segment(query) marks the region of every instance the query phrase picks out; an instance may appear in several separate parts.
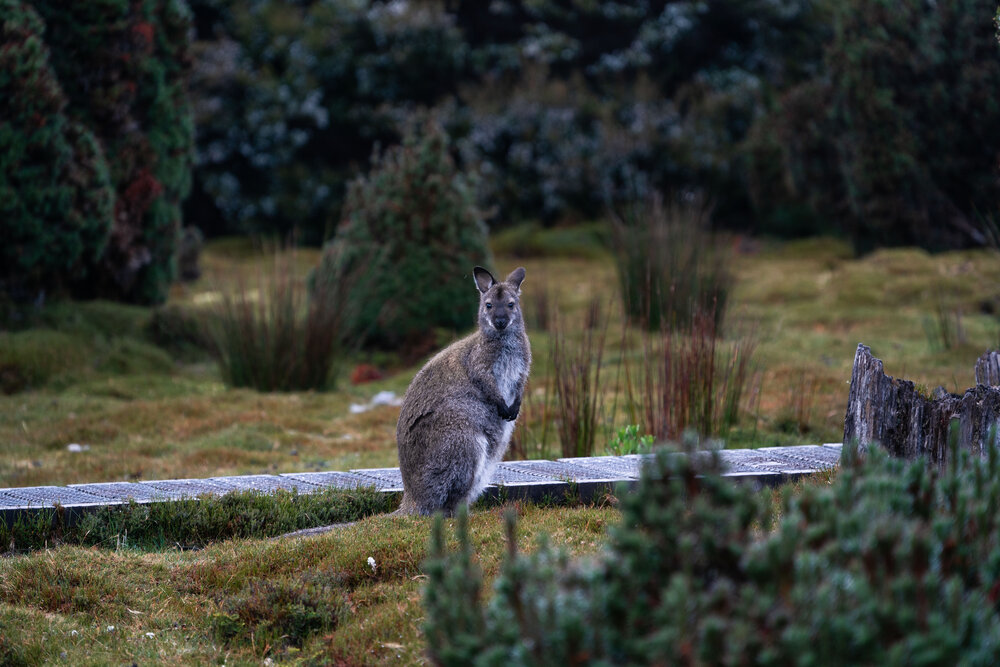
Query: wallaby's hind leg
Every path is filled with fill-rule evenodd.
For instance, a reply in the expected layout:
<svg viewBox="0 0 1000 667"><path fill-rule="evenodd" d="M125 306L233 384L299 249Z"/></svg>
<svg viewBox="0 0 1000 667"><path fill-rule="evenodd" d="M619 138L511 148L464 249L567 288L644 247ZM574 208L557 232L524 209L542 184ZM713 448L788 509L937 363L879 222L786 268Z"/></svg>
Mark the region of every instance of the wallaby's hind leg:
<svg viewBox="0 0 1000 667"><path fill-rule="evenodd" d="M430 463L422 473L423 481L420 497L413 497L419 514L432 514L437 511L442 511L448 516L452 516L459 506L467 503L473 494L477 495L482 483L481 478L485 466L486 450L486 440L484 435L471 435L454 438L445 448L444 456Z"/></svg>

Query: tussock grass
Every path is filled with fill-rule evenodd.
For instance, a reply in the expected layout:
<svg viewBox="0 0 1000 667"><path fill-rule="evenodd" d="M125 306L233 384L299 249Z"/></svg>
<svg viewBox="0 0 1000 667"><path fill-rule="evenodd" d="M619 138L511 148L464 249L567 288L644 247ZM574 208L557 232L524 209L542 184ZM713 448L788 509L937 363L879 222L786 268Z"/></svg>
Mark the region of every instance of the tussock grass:
<svg viewBox="0 0 1000 667"><path fill-rule="evenodd" d="M756 371L754 356L757 341L753 333L745 333L732 340L725 340L719 330L715 313L711 311L695 313L685 326L674 330L666 329L641 335L641 354L636 362L626 359L625 368L628 413L633 423L641 424L645 433L653 434L658 441L678 441L687 429L691 429L703 436L725 437L740 417L745 395L753 381Z"/></svg>
<svg viewBox="0 0 1000 667"><path fill-rule="evenodd" d="M345 351L345 311L349 286L318 281L312 291L295 275L294 258L275 251L272 270L258 275L254 288L241 280L234 291L222 291L218 300L212 307L211 330L223 380L231 387L250 387L263 391L322 390L332 384Z"/></svg>
<svg viewBox="0 0 1000 667"><path fill-rule="evenodd" d="M687 328L696 314L710 312L716 317L716 327L722 324L733 280L729 265L729 251L712 234L709 226L710 208L700 201L666 200L657 194L642 202L636 202L611 217L622 302L631 321L652 330Z"/></svg>
<svg viewBox="0 0 1000 667"><path fill-rule="evenodd" d="M555 397L555 420L559 436L562 457L589 456L593 454L599 426L603 417L605 392L601 383L602 365L605 349L608 319L599 301L593 300L586 312L582 324L582 335L578 341L570 342L569 327L557 314L552 332L550 353Z"/></svg>

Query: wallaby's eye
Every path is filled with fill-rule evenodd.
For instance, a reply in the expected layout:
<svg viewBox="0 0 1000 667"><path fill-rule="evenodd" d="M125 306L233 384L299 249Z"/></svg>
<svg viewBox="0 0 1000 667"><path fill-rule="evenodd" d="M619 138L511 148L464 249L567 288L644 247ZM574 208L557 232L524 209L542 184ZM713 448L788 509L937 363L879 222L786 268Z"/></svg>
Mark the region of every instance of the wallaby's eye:
<svg viewBox="0 0 1000 667"><path fill-rule="evenodd" d="M492 304L490 303L486 303L485 306L486 309L488 310L492 309Z"/></svg>
<svg viewBox="0 0 1000 667"><path fill-rule="evenodd" d="M511 300L508 304L508 308L513 309L514 307L514 302L512 301Z"/></svg>

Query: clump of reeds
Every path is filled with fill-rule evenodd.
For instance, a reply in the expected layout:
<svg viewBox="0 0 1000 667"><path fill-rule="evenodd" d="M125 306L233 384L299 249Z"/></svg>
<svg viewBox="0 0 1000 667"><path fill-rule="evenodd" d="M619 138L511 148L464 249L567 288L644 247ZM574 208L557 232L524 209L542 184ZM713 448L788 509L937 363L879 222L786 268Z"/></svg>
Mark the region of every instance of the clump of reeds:
<svg viewBox="0 0 1000 667"><path fill-rule="evenodd" d="M330 387L335 382L337 368L347 348L344 336L346 286L319 280L311 291L304 279L296 275L294 268L294 252L275 252L272 271L258 273L254 284L242 277L238 279L235 290L223 292L214 306L210 324L223 379L228 386L253 388L264 391L320 390Z"/></svg>
<svg viewBox="0 0 1000 667"><path fill-rule="evenodd" d="M729 253L715 238L710 229L709 221L710 209L698 197L674 198L664 201L664 197L657 193L611 214L616 260L623 300L629 320L650 330L683 329L691 324L694 313L712 312L716 319L716 326L721 325L733 277L728 267Z"/></svg>
<svg viewBox="0 0 1000 667"><path fill-rule="evenodd" d="M579 340L571 340L566 324L556 312L553 322L550 347L555 398L555 415L563 457L591 456L593 452L604 403L605 391L601 384L602 365L607 331L607 319L598 303L595 299L588 308Z"/></svg>
<svg viewBox="0 0 1000 667"><path fill-rule="evenodd" d="M737 422L742 398L754 372L753 357L757 339L750 333L742 334L732 340L724 340L720 333L717 314L711 310L698 310L693 312L686 326L679 328L664 327L652 332L640 332L640 355L637 362L625 363L625 382L630 418L658 440L678 440L689 428L702 436L722 436Z"/></svg>

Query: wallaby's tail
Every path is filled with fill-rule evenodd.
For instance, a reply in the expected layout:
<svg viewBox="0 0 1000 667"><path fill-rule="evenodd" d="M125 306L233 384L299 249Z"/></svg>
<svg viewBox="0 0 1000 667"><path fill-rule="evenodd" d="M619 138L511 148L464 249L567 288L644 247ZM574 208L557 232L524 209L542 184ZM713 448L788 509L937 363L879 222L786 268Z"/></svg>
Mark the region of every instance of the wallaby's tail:
<svg viewBox="0 0 1000 667"><path fill-rule="evenodd" d="M406 515L418 513L416 506L404 489L404 494L399 509L389 514L394 515Z"/></svg>

